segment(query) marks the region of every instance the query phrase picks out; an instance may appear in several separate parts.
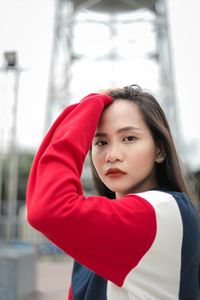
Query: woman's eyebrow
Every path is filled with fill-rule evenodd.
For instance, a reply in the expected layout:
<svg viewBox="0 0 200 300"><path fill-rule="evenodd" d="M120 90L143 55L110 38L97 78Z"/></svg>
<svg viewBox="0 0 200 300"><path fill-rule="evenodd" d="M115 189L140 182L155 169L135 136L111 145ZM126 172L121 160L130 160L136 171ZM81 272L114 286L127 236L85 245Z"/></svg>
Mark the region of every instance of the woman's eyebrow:
<svg viewBox="0 0 200 300"><path fill-rule="evenodd" d="M117 130L117 133L120 133L125 131L136 130L140 131L141 129L137 127L131 126L126 126L128 127L124 127ZM103 137L108 136L108 134L103 132L96 132L96 133L94 137Z"/></svg>
<svg viewBox="0 0 200 300"><path fill-rule="evenodd" d="M102 132L98 132L96 133L95 133L94 137L104 137L109 135L107 134Z"/></svg>
<svg viewBox="0 0 200 300"><path fill-rule="evenodd" d="M124 127L117 130L117 134L118 133L125 131L136 130L142 130L140 128L133 126L126 126L128 127Z"/></svg>

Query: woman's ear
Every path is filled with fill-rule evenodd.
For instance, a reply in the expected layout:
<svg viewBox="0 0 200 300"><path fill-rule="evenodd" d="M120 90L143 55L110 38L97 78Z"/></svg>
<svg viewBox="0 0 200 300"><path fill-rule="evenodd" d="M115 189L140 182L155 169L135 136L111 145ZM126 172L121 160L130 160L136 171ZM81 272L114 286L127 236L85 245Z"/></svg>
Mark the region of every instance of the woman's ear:
<svg viewBox="0 0 200 300"><path fill-rule="evenodd" d="M162 163L165 159L165 155L166 157L164 147L162 142L160 141L158 142L157 143L157 147L156 160L154 160L158 163Z"/></svg>

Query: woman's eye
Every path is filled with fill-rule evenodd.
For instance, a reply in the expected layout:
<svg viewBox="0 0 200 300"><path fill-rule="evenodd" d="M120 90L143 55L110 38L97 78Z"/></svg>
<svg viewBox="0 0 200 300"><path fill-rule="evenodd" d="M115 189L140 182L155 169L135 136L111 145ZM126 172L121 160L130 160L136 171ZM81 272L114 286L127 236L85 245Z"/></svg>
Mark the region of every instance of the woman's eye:
<svg viewBox="0 0 200 300"><path fill-rule="evenodd" d="M103 146L107 144L107 142L103 140L101 140L96 142L95 141L95 146Z"/></svg>
<svg viewBox="0 0 200 300"><path fill-rule="evenodd" d="M136 138L135 136L128 136L124 138L123 141L127 142L131 142L137 139Z"/></svg>

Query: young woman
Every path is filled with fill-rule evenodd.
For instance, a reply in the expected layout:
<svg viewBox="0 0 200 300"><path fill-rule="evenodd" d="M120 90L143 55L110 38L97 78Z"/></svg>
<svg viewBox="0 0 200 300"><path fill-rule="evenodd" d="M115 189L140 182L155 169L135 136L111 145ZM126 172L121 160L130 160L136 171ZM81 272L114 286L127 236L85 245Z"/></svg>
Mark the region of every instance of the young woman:
<svg viewBox="0 0 200 300"><path fill-rule="evenodd" d="M55 122L47 134L35 158L30 174L27 191L28 219L31 225L41 232L56 245L75 259L72 277L72 283L68 299L79 300L178 300L197 300L199 296L200 234L200 227L197 215L189 198L168 124L160 106L153 96L136 85L88 95L79 103L67 107ZM84 161L89 149L96 186L99 196L84 197L80 178Z"/></svg>

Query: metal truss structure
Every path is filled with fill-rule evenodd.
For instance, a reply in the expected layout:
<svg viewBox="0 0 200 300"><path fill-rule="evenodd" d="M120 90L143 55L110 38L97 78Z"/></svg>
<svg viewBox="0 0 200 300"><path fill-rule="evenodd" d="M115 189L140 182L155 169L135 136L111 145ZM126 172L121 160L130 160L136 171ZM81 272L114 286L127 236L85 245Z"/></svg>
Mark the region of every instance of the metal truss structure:
<svg viewBox="0 0 200 300"><path fill-rule="evenodd" d="M74 76L79 78L82 83L81 88L83 91L84 83L84 74L73 75L73 67L85 60L85 69L88 69L88 74L91 73L88 68L90 61L99 65L106 61L116 65L121 60L121 65L126 61L126 57L128 50L125 48L124 54L120 53L118 36L119 34L119 25L133 25L137 23L143 24L147 22L151 23L152 29L156 42L156 48L142 54L157 63L158 75L158 86L156 91L162 100L162 105L166 113L178 145L180 145L180 139L178 127L176 108L176 101L173 74L170 44L170 37L167 16L167 0L113 0L82 0L55 0L56 5L55 14L55 24L49 82L49 87L46 114L45 132L62 109L69 104L73 96L74 90L77 89L77 84L73 84ZM87 53L82 53L81 48L90 41L90 46L98 42L99 37L97 32L95 38L91 36L87 29L84 33L84 24L88 29L98 25L103 26L107 31L103 39L107 39L109 46L104 45L102 53L93 54L92 49ZM84 37L84 41L81 45L79 40L76 39L77 25L82 30ZM132 48L137 48L134 30L127 38L134 44ZM115 86L117 82L114 77L119 71L113 73L107 86ZM96 66L96 72L93 72L92 82L98 81L97 73L99 72ZM83 174L83 181L90 182L88 171ZM140 41L146 39L146 32L139 37ZM145 18L144 15L149 13L150 17ZM144 14L137 14L142 11ZM101 48L101 43L98 47ZM101 78L102 83L104 78Z"/></svg>

